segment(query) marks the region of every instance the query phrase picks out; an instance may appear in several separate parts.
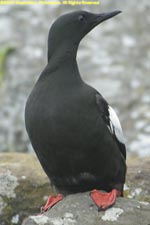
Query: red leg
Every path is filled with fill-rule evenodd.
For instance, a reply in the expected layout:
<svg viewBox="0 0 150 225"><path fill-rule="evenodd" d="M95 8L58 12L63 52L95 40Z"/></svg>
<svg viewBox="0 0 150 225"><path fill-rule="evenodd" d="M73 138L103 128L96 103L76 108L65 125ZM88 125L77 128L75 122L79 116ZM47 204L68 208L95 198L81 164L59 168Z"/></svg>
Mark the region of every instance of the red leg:
<svg viewBox="0 0 150 225"><path fill-rule="evenodd" d="M115 189L114 188L111 192L107 193L99 191L95 189L92 191L91 192L91 197L95 203L100 209L104 209L104 210L109 207L112 206L115 202L116 201L116 197L121 196L121 192Z"/></svg>
<svg viewBox="0 0 150 225"><path fill-rule="evenodd" d="M53 207L55 204L63 199L63 195L59 194L56 196L49 196L47 201L45 205L41 207L41 213L42 213Z"/></svg>

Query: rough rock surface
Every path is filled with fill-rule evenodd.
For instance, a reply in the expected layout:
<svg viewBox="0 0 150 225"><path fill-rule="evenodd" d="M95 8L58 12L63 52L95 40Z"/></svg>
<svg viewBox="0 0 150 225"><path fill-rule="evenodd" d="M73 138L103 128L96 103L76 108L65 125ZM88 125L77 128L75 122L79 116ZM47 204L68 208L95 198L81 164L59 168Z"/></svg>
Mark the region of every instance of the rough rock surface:
<svg viewBox="0 0 150 225"><path fill-rule="evenodd" d="M116 224L121 225L148 225L150 222L150 203L145 204L135 200L131 200L123 198L118 198L117 202L116 202L115 206L105 211L98 212L97 207L93 203L89 195L89 192L86 193L82 193L67 196L64 200L56 205L50 210L43 215L35 216L31 216L24 221L22 225L38 225L36 224L43 225L112 225Z"/></svg>
<svg viewBox="0 0 150 225"><path fill-rule="evenodd" d="M1 153L0 156L0 225L14 225L16 224L21 225L24 218L28 217L30 215L35 215L39 212L40 206L44 204L46 199L48 195L54 193L47 177L43 171L37 159L33 154L13 153ZM132 205L135 206L136 212L138 212L138 208L136 209L136 204L141 205L139 201L150 202L150 159L148 158L139 159L139 158L134 157L128 159L128 172L126 182L125 197L130 199L118 199L117 204L113 207L123 209L124 206L132 211ZM71 211L65 210L66 208L65 202L70 200L71 204L68 204L68 208L76 207L76 214L81 210L81 217L85 211L87 213L91 212L91 216L90 214L89 217L93 217L94 213L97 213L97 208L94 206L89 207L92 202L88 198L88 194L81 195L81 201L78 208L76 205L77 204L76 199L80 198L80 194L75 196L71 196L63 201L64 203L59 205L59 209L64 208L64 215L70 217L70 214L65 214ZM142 205L143 208L141 217L147 212L146 208L149 206ZM60 224L68 225L65 218L63 220L60 215ZM43 224L43 220L47 222L47 218L40 217L36 217L35 221L40 219L42 220L41 225ZM85 205L85 204L89 205L82 212L82 209ZM137 200L137 203L134 203L131 199ZM30 219L27 219L28 222L31 221L32 216ZM99 216L103 214L100 212ZM58 208L52 208L55 210ZM54 211L50 211L51 214ZM72 225L71 221L69 225ZM119 216L121 217L123 213ZM143 224L148 225L148 223ZM138 225L141 223L137 223ZM63 210L62 213L63 216ZM150 219L149 222L150 225Z"/></svg>
<svg viewBox="0 0 150 225"><path fill-rule="evenodd" d="M45 201L44 197L46 198L52 191L51 187L49 183L48 179L41 168L40 165L34 155L30 154L16 153L1 153L0 156L0 225L4 225L21 224L22 219L29 215L39 211L40 207Z"/></svg>

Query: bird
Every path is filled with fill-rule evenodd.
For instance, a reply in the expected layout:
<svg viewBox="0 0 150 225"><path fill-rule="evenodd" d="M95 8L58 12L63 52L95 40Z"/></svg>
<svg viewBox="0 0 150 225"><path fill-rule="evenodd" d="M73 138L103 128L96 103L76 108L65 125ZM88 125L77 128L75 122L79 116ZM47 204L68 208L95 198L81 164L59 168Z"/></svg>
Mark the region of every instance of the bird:
<svg viewBox="0 0 150 225"><path fill-rule="evenodd" d="M25 108L25 124L28 135L34 150L44 170L53 186L58 190L59 195L50 195L45 205L41 209L42 212L46 211L51 208L60 201L67 195L76 193L89 191L90 196L92 200L100 210L104 210L112 206L115 202L118 196L123 196L123 190L126 174L126 149L123 132L118 117L113 109L98 91L83 80L80 74L76 57L80 42L93 28L105 21L121 13L119 10L97 14L82 10L67 13L62 15L55 20L50 29L48 36L48 61L44 69L41 73L30 94L27 100Z"/></svg>

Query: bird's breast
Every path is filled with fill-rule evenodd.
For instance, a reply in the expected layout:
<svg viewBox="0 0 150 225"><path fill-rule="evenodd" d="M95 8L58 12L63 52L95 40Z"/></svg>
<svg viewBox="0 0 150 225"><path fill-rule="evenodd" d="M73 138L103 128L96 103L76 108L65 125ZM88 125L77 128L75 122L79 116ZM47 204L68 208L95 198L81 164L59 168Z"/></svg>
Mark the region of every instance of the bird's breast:
<svg viewBox="0 0 150 225"><path fill-rule="evenodd" d="M33 91L30 97L26 107L27 120L26 122L31 138L33 142L37 141L37 137L44 136L43 141L51 143L58 145L58 142L63 145L73 146L81 145L92 141L96 135L97 130L95 129L100 118L99 117L96 106L94 96L86 94L81 88L75 89L71 88L68 90L58 91L47 90L43 93L38 90Z"/></svg>

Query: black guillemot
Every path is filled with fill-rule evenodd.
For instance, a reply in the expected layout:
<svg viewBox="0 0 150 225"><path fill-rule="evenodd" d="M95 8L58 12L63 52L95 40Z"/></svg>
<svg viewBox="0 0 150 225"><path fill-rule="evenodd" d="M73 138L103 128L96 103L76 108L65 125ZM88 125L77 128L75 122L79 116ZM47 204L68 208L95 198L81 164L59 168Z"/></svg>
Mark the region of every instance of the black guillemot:
<svg viewBox="0 0 150 225"><path fill-rule="evenodd" d="M105 209L114 204L117 196L123 196L123 187L125 182L126 170L126 150L121 125L115 112L99 92L92 87L86 84L82 79L79 72L76 58L78 47L81 40L89 31L102 22L120 13L120 11L115 11L106 13L96 14L84 11L75 11L61 16L52 25L49 33L48 42L48 63L36 83L26 103L25 116L26 127L31 143L44 170L52 183L61 194L54 196L50 196L46 204L41 210L45 211L50 208L68 194L80 192L90 191L90 195L93 200L100 209Z"/></svg>

